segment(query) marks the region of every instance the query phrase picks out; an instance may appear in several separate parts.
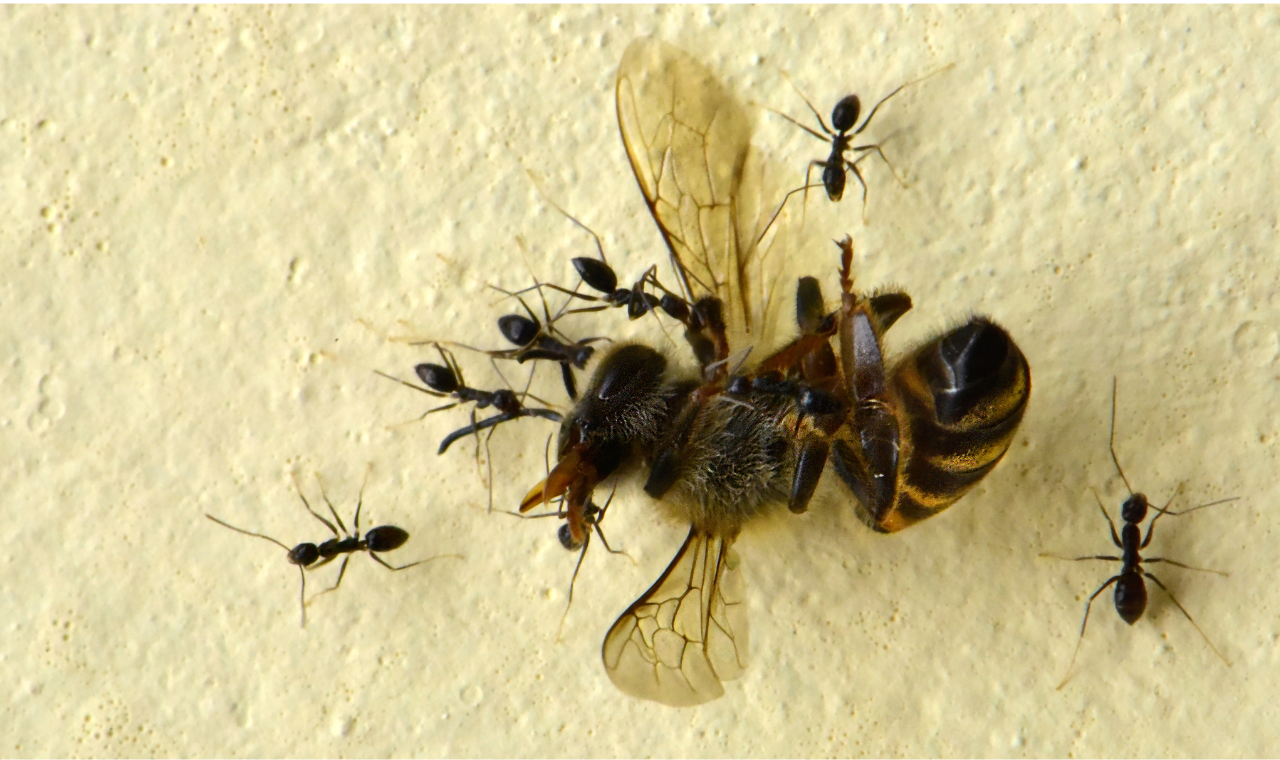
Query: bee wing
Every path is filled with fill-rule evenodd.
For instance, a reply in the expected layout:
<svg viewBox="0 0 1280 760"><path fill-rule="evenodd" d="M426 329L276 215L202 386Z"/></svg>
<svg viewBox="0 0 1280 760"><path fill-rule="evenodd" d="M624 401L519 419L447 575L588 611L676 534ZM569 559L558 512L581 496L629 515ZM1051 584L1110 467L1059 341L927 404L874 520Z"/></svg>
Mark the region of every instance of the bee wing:
<svg viewBox="0 0 1280 760"><path fill-rule="evenodd" d="M629 45L618 69L616 96L619 127L636 178L653 217L666 242L686 298L692 302L708 294L721 297L727 316L750 331L749 279L747 269L755 252L755 215L742 213L743 195L743 179L748 163L752 126L746 112L706 68L681 51L656 39L641 38Z"/></svg>
<svg viewBox="0 0 1280 760"><path fill-rule="evenodd" d="M747 664L748 638L745 602L737 558L731 551L732 539L713 537L693 529L662 577L618 618L605 637L602 650L606 671L615 685L628 694L674 706L691 706L718 698L724 691L721 681L739 678Z"/></svg>

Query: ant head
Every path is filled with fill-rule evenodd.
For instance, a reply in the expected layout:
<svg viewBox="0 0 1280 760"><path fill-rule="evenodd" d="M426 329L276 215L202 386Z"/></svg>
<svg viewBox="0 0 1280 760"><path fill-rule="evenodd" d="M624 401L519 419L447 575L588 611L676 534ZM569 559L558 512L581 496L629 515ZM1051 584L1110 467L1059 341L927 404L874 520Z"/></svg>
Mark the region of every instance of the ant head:
<svg viewBox="0 0 1280 760"><path fill-rule="evenodd" d="M372 529L366 533L365 540L369 550L373 552L384 552L396 549L403 545L409 538L408 532L395 526L381 526Z"/></svg>
<svg viewBox="0 0 1280 760"><path fill-rule="evenodd" d="M514 345L522 347L531 343L537 336L541 329L541 325L536 320L518 315L506 315L498 319L498 327L503 336Z"/></svg>
<svg viewBox="0 0 1280 760"><path fill-rule="evenodd" d="M557 531L557 536L562 546L569 551L575 551L582 548L584 542L575 542L571 534L570 525L566 522L561 524Z"/></svg>
<svg viewBox="0 0 1280 760"><path fill-rule="evenodd" d="M583 369L592 356L595 350L593 346L581 346L574 351L571 356L571 363L579 369Z"/></svg>
<svg viewBox="0 0 1280 760"><path fill-rule="evenodd" d="M572 258L572 263L582 279L588 286L602 293L611 294L617 289L617 276L610 266L601 261L593 258L581 257Z"/></svg>
<svg viewBox="0 0 1280 760"><path fill-rule="evenodd" d="M1141 493L1136 493L1127 498L1123 504L1121 510L1121 517L1127 523L1134 524L1141 523L1146 517L1149 504L1147 497Z"/></svg>
<svg viewBox="0 0 1280 760"><path fill-rule="evenodd" d="M293 564L305 567L314 563L319 559L320 555L318 547L312 543L300 543L288 552L288 561Z"/></svg>
<svg viewBox="0 0 1280 760"><path fill-rule="evenodd" d="M419 378L428 388L441 393L451 393L457 390L459 386L457 378L451 368L435 364L424 363L415 366L415 372Z"/></svg>
<svg viewBox="0 0 1280 760"><path fill-rule="evenodd" d="M853 129L856 124L860 114L861 105L857 95L849 95L842 99L834 106L831 116L832 128L841 134Z"/></svg>

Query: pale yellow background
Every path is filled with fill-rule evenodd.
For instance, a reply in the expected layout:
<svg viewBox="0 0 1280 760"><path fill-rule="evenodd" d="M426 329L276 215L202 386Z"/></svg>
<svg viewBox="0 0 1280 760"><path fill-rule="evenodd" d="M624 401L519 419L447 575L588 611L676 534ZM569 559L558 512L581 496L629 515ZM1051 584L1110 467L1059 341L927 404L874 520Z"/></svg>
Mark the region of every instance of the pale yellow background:
<svg viewBox="0 0 1280 760"><path fill-rule="evenodd" d="M1280 748L1277 502L1277 166L1280 14L1275 8L494 8L6 7L0 11L0 501L0 687L0 753L11 755L1260 755ZM383 336L415 335L500 345L493 319L511 309L483 285L570 278L569 257L590 254L589 241L543 202L525 172L535 172L549 196L601 232L613 262L627 278L666 257L627 166L613 115L613 75L626 44L654 33L693 53L742 97L805 116L783 70L825 111L850 90L869 100L949 62L956 68L892 100L871 125L908 187L869 159L869 226L862 225L855 191L839 206L815 196L794 265L835 293L833 237L855 235L861 287L902 286L917 306L890 335L894 354L976 311L992 314L1014 333L1034 369L1032 405L1006 461L949 513L890 538L866 532L833 487L806 517L784 516L740 540L752 617L751 666L717 703L680 711L624 697L604 676L598 645L613 618L657 576L684 535L634 493L619 497L606 527L637 563L592 550L558 641L573 556L559 548L552 523L488 513L469 442L438 458L434 448L465 412L404 426L431 401L373 375L373 368L405 375L429 354ZM1110 543L1089 486L1115 507L1125 492L1105 449L1112 374L1120 376L1119 451L1131 480L1160 501L1185 480L1185 505L1236 494L1241 502L1160 523L1153 552L1231 572L1230 579L1153 566L1235 666L1227 668L1161 594L1132 629L1100 597L1073 681L1058 693L1086 598L1114 567L1038 559L1038 552L1108 553ZM308 628L298 628L297 575L277 548L212 525L204 511L291 543L325 537L296 501L291 472L316 496L315 470L348 518L367 461L366 524L397 523L413 534L393 562L453 551L467 556L393 575L355 556L341 590L312 604ZM494 439L496 504L508 509L541 474L547 423L500 428ZM756 137L792 186L823 145L767 114ZM472 382L494 388L498 377L477 355L461 355ZM567 330L625 332L614 311ZM311 576L314 591L333 579L331 567ZM555 377L543 369L539 389L555 395Z"/></svg>

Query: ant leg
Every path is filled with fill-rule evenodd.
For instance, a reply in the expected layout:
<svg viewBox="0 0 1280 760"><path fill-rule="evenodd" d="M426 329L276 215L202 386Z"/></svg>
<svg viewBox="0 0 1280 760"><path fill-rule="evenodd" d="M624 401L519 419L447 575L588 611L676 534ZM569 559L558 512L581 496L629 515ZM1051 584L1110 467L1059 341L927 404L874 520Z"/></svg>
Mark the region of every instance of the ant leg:
<svg viewBox="0 0 1280 760"><path fill-rule="evenodd" d="M1223 655L1212 643L1207 636L1181 604L1171 592L1153 575L1144 571L1143 575L1158 585L1170 598L1178 608L1197 630L1214 653L1226 664L1230 667L1231 663Z"/></svg>
<svg viewBox="0 0 1280 760"><path fill-rule="evenodd" d="M488 499L487 512L492 514L492 463L490 447L490 440L496 430L496 426L489 430L484 440L484 444L486 467L486 478L488 489Z"/></svg>
<svg viewBox="0 0 1280 760"><path fill-rule="evenodd" d="M1104 560L1107 561L1122 561L1122 557L1103 555L1094 555L1074 557L1069 557L1052 553L1041 553L1037 556L1045 558L1051 558L1069 561Z"/></svg>
<svg viewBox="0 0 1280 760"><path fill-rule="evenodd" d="M1110 586L1117 582L1121 576L1117 575L1112 577L1096 590L1088 600L1079 638L1068 669L1063 679L1055 690L1061 690L1065 685L1069 679L1081 646L1086 628L1092 603L1097 596Z"/></svg>
<svg viewBox="0 0 1280 760"><path fill-rule="evenodd" d="M400 566L392 566L372 551L368 551L369 555L377 562L389 570L394 571L398 571L434 561L438 559L451 558L464 559L463 555L455 554L448 554L438 555L404 565Z"/></svg>
<svg viewBox="0 0 1280 760"><path fill-rule="evenodd" d="M331 502L328 498L324 484L318 473L314 474L322 493L322 497L326 503L339 528L346 534L347 528L339 516ZM343 536L339 536L341 539Z"/></svg>
<svg viewBox="0 0 1280 760"><path fill-rule="evenodd" d="M310 601L312 602L318 597L338 589L344 576L350 559L350 555L347 555L343 560L336 582L332 587L315 595Z"/></svg>
<svg viewBox="0 0 1280 760"><path fill-rule="evenodd" d="M557 632L557 641L562 640L563 629L573 598L574 589L579 572L584 560L589 543L590 534L588 533L581 549L579 555L570 583L567 602Z"/></svg>
<svg viewBox="0 0 1280 760"><path fill-rule="evenodd" d="M786 72L784 70L783 75L791 86L802 99L810 109L822 128L829 136L834 137L835 133L832 129L828 127L819 112ZM814 134L820 139L824 139L823 136Z"/></svg>
<svg viewBox="0 0 1280 760"><path fill-rule="evenodd" d="M1111 456L1118 472L1121 476L1131 496L1134 494L1133 490L1119 463L1114 447L1114 436L1117 390L1117 378L1113 375L1113 396L1112 401L1109 445Z"/></svg>
<svg viewBox="0 0 1280 760"><path fill-rule="evenodd" d="M1154 526L1157 520L1162 516L1166 514L1172 514L1167 508L1183 489L1184 484L1180 482L1175 490L1175 492L1166 503L1163 507L1153 507L1157 513L1151 520L1149 524L1144 539L1138 548L1146 548L1151 539Z"/></svg>
<svg viewBox="0 0 1280 760"><path fill-rule="evenodd" d="M1142 560L1143 564L1156 563L1163 563L1186 569L1212 573L1224 577L1229 577L1228 573L1211 569L1192 566L1188 565L1166 558L1145 558Z"/></svg>
<svg viewBox="0 0 1280 760"><path fill-rule="evenodd" d="M870 144L862 146L854 146L850 150L862 152L860 156L852 162L851 165L859 163L873 152L879 155L879 156L901 187L906 188L907 184L896 172L896 170L892 163L888 161L879 144Z"/></svg>
<svg viewBox="0 0 1280 760"><path fill-rule="evenodd" d="M862 198L862 216L864 227L867 223L867 208L868 188L862 175L855 162L851 162L845 161L846 168L853 173L863 189Z"/></svg>
<svg viewBox="0 0 1280 760"><path fill-rule="evenodd" d="M818 160L812 160L809 164L806 170L806 175L803 188L802 203L802 216L800 225L803 230L807 216L807 193L811 185L810 181L812 169L815 165L825 167L826 162Z"/></svg>
<svg viewBox="0 0 1280 760"><path fill-rule="evenodd" d="M434 345L441 357L445 365L455 376L459 389L467 388L467 384L460 366L457 362L453 353L436 342Z"/></svg>
<svg viewBox="0 0 1280 760"><path fill-rule="evenodd" d="M799 188L796 188L786 193L782 202L778 208L763 229L756 242L758 244L765 236L782 211L791 196L799 192L805 192L807 198L807 190L811 188L822 187L821 183L815 184L810 184L809 179L811 172L811 166L810 170L806 172L806 178L805 185Z"/></svg>
<svg viewBox="0 0 1280 760"><path fill-rule="evenodd" d="M615 550L609 544L602 531L601 524L613 499L616 494L616 484L605 505L601 508L594 521L594 530L608 551L613 554L621 554L628 557L634 564L635 560L628 553L623 550Z"/></svg>
<svg viewBox="0 0 1280 760"><path fill-rule="evenodd" d="M1114 523L1105 509L1097 492L1091 487L1100 508L1102 512L1108 521L1110 527L1111 535L1114 545L1120 548L1123 548L1123 544L1120 539L1115 528Z"/></svg>
<svg viewBox="0 0 1280 760"><path fill-rule="evenodd" d="M296 489L305 507L310 514L329 528L337 538L342 539L343 535L339 533L335 525L321 516L312 509L308 501L305 497L295 475L291 473L292 478ZM333 516L337 517L336 511ZM341 525L340 519L337 524ZM343 527L344 532L346 527Z"/></svg>

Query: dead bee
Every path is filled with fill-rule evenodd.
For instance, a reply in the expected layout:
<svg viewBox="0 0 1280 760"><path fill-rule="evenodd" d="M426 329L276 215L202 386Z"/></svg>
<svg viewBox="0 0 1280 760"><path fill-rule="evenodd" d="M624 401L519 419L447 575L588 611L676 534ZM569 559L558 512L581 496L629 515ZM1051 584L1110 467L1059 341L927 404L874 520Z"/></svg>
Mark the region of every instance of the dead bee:
<svg viewBox="0 0 1280 760"><path fill-rule="evenodd" d="M739 677L748 662L747 616L733 543L745 523L782 504L804 512L828 460L853 495L859 513L875 530L894 532L946 509L997 464L1012 440L1030 395L1030 374L1026 359L1003 328L980 316L918 348L888 371L881 351L882 332L912 306L905 293L863 296L852 291L852 241L842 241L841 307L827 314L816 279L804 278L797 291L799 337L744 372L730 368L729 321L750 326L750 268L755 262L755 230L737 216L751 133L745 113L719 82L689 56L663 43L643 38L629 46L618 69L617 102L620 128L637 181L669 249L684 299L699 316L685 331L701 369L671 367L665 355L639 343L615 346L600 360L587 390L561 424L557 464L521 503L521 512L562 497L571 541L582 542L591 526L587 513L595 487L615 473L643 473L645 491L690 528L685 542L659 580L620 616L605 637L602 654L609 678L628 694L673 705L699 704L723 695L722 681Z"/></svg>

